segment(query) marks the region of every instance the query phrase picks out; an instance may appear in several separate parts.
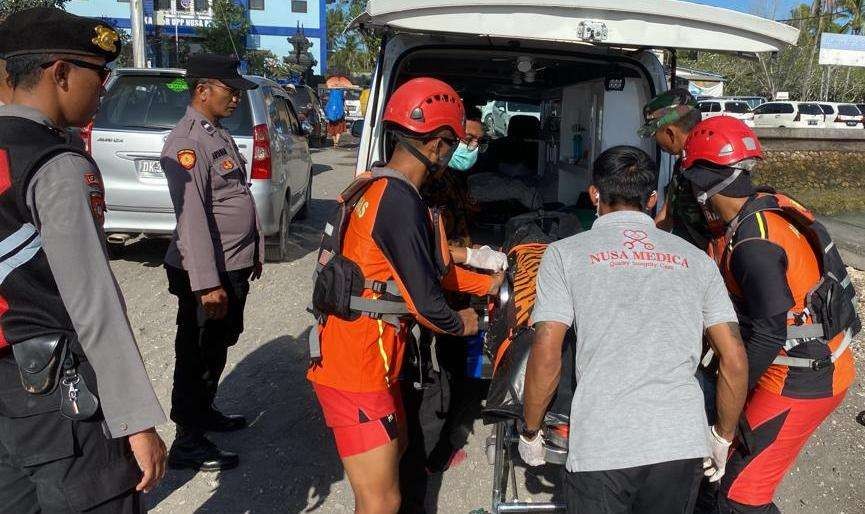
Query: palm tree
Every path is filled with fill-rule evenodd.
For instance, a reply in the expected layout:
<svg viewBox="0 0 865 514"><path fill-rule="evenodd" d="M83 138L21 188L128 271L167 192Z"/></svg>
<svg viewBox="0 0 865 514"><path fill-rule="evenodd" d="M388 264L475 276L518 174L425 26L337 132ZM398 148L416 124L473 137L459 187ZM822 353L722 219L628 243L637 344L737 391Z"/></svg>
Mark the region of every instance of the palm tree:
<svg viewBox="0 0 865 514"><path fill-rule="evenodd" d="M839 0L840 11L843 17L844 23L841 27L841 31L856 35L861 35L865 24L865 0Z"/></svg>

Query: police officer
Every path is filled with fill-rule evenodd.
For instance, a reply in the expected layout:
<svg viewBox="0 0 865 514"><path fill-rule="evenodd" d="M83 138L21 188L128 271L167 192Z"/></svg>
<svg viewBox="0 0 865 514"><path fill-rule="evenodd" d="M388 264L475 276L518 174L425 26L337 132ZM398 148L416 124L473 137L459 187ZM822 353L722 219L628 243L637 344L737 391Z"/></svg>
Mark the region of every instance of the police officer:
<svg viewBox="0 0 865 514"><path fill-rule="evenodd" d="M243 329L243 312L250 281L260 277L264 255L264 243L248 181L244 158L220 120L232 115L246 90L256 88L256 84L239 76L237 59L212 54L190 56L187 68L187 78L192 98L185 115L166 140L161 159L178 222L165 258L170 292L178 297L177 333L175 343L176 358L172 399L171 419L177 423L178 433L169 456L169 467L214 471L235 468L239 462L237 454L220 450L203 435L208 431L235 431L247 426L244 416L222 414L213 405L218 383L226 362L228 348L236 343Z"/></svg>
<svg viewBox="0 0 865 514"><path fill-rule="evenodd" d="M12 91L9 104L0 108L0 400L0 511L17 513L34 512L144 512L139 492L151 489L164 475L165 446L153 428L166 420L147 375L127 317L121 292L109 267L101 224L104 216L103 188L97 164L67 135L66 128L85 125L95 112L109 71L106 65L120 53L119 35L102 21L75 16L54 8L35 8L10 15L0 29L0 57L4 57Z"/></svg>

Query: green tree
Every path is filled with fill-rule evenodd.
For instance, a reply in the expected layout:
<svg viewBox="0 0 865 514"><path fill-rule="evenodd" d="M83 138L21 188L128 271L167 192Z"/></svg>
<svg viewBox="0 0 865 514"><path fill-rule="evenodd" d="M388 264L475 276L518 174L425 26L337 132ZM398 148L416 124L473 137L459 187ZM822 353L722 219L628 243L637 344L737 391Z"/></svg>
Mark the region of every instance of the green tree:
<svg viewBox="0 0 865 514"><path fill-rule="evenodd" d="M380 36L348 28L351 22L365 11L366 0L337 0L330 5L327 15L328 49L329 47L328 67L334 70L338 69L348 74L371 71L375 64L375 60L380 47Z"/></svg>
<svg viewBox="0 0 865 514"><path fill-rule="evenodd" d="M8 15L21 10L37 7L54 7L63 8L63 6L67 0L2 0L0 3L0 22L2 22Z"/></svg>
<svg viewBox="0 0 865 514"><path fill-rule="evenodd" d="M250 29L250 22L242 6L238 4L233 0L212 0L213 21L209 26L196 28L196 32L202 39L202 46L209 52L225 55L235 55L242 60L246 54L246 39Z"/></svg>

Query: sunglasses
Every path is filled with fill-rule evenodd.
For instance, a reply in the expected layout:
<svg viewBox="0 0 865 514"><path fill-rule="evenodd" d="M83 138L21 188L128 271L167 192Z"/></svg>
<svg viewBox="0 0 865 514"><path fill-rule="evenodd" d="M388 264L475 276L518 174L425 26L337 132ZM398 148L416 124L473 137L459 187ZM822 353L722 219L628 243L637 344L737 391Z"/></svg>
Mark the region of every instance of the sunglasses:
<svg viewBox="0 0 865 514"><path fill-rule="evenodd" d="M102 83L105 83L110 75L111 69L106 66L85 61L73 59L60 59L52 60L41 65L41 68L45 69L57 62L64 62L80 68L84 68L96 71L98 74Z"/></svg>
<svg viewBox="0 0 865 514"><path fill-rule="evenodd" d="M232 88L223 84L214 82L208 82L209 85L215 86L220 88L230 93L232 97L240 99L242 95L242 91L238 89Z"/></svg>

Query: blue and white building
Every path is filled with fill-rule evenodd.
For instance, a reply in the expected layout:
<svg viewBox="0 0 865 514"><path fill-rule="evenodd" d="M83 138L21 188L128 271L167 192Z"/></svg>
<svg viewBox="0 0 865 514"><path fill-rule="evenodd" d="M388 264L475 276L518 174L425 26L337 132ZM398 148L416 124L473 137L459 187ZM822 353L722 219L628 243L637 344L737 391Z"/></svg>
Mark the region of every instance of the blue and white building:
<svg viewBox="0 0 865 514"><path fill-rule="evenodd" d="M312 44L309 51L318 63L313 67L313 74L325 75L327 55L326 0L233 0L244 8L251 23L250 33L247 41L236 44L245 44L247 49L271 50L279 59L293 54L293 48L288 39L295 34L298 26L302 26L304 34ZM148 43L147 60L151 66L176 66L175 55L172 46L178 47L181 41L188 43L193 54L201 48L197 41L195 28L222 22L213 18L210 0L143 0L145 24L145 38ZM64 5L67 11L84 16L103 18L117 27L129 31L131 27L130 0L70 0Z"/></svg>

